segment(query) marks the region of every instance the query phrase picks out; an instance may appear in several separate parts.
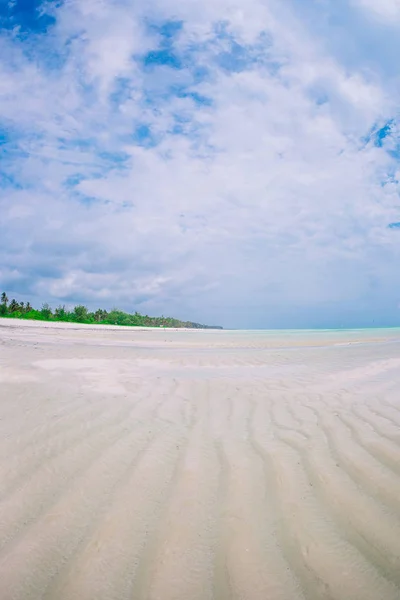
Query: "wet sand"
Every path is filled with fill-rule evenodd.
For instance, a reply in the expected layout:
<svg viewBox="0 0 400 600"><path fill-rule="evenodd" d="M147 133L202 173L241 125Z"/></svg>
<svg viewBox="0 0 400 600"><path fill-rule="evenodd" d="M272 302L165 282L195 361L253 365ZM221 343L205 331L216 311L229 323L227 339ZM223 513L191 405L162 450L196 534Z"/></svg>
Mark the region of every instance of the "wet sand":
<svg viewBox="0 0 400 600"><path fill-rule="evenodd" d="M400 330L341 332L258 332L146 330L117 328L68 326L0 320L0 600L400 600Z"/></svg>

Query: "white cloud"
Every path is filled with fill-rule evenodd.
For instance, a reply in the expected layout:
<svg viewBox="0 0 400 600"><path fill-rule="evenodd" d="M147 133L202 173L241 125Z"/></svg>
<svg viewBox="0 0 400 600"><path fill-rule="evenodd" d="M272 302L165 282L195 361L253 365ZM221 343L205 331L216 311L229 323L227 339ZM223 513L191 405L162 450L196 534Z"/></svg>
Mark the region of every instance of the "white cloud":
<svg viewBox="0 0 400 600"><path fill-rule="evenodd" d="M400 0L353 0L356 4L365 9L371 12L373 15L386 21L396 21L400 19Z"/></svg>
<svg viewBox="0 0 400 600"><path fill-rule="evenodd" d="M242 325L313 324L310 311L322 311L321 319L335 323L341 310L369 297L372 311L392 298L397 307L399 282L394 275L399 256L396 232L387 229L387 224L400 219L395 159L382 148L364 141L373 127L393 115L397 101L380 82L379 72L346 68L326 52L287 8L272 1L251 0L246 6L234 0L210 1L153 0L139 9L134 1L76 0L55 9L56 24L45 37L34 33L23 39L4 34L2 44L0 113L9 139L5 159L7 174L13 181L0 197L5 230L1 250L10 289L25 291L45 300L76 300L143 310L232 325ZM165 65L146 68L137 56L162 49L174 53L181 62L180 70ZM168 20L182 21L182 29L168 42L159 27ZM145 125L152 135L139 144L137 129Z"/></svg>

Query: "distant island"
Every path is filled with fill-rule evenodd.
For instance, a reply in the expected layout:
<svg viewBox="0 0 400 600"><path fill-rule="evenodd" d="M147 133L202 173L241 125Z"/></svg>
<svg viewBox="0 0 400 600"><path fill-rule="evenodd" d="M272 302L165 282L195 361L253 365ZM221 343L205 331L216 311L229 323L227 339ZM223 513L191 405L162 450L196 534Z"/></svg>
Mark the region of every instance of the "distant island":
<svg viewBox="0 0 400 600"><path fill-rule="evenodd" d="M139 327L189 328L194 329L224 329L220 326L211 326L188 321L183 321L169 317L151 317L147 315L143 315L138 312L131 314L115 309L109 311L102 309L98 309L94 312L90 312L86 306L82 305L75 306L72 310L68 310L64 305L60 305L53 311L51 307L46 303L42 305L41 309L34 309L29 302L19 302L13 299L10 302L5 292L1 293L0 310L0 317L47 321L70 322L76 323L113 325Z"/></svg>

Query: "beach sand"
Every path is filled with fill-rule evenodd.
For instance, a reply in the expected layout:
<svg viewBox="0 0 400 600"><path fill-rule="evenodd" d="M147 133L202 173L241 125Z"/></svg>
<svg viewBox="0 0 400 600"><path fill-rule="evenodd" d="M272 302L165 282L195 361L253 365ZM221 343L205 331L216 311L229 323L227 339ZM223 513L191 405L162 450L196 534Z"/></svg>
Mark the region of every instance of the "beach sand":
<svg viewBox="0 0 400 600"><path fill-rule="evenodd" d="M182 331L83 326L0 320L0 600L400 600L400 330L272 332Z"/></svg>

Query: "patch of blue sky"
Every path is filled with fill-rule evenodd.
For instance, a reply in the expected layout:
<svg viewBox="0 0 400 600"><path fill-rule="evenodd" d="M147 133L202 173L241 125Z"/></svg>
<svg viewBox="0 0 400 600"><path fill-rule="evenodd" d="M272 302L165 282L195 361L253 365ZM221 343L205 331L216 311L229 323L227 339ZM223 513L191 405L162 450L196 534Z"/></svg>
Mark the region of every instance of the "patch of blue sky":
<svg viewBox="0 0 400 600"><path fill-rule="evenodd" d="M17 161L28 158L29 154L24 148L21 148L19 144L20 138L17 132L13 129L5 127L3 128L0 127L0 187L2 188L9 187L21 189L22 187L16 167Z"/></svg>
<svg viewBox="0 0 400 600"><path fill-rule="evenodd" d="M161 37L161 44L166 43L170 40L174 38L180 33L182 29L184 24L182 20L153 21L147 18L146 23L148 29L150 33L155 33Z"/></svg>
<svg viewBox="0 0 400 600"><path fill-rule="evenodd" d="M55 23L55 19L50 13L59 3L53 1L43 2L36 0L18 0L12 5L9 1L11 8L7 8L6 0L0 0L0 35L6 36L12 39L16 39L22 43L19 47L25 58L38 66L44 67L48 71L52 71L55 76L59 74L66 63L71 49L67 45L58 43L56 36L52 35L51 29ZM7 65L10 70L19 68L20 56L19 52L14 55L11 51L6 58Z"/></svg>
<svg viewBox="0 0 400 600"><path fill-rule="evenodd" d="M213 102L211 98L197 91L196 86L209 79L209 73L207 69L197 68L191 58L183 61L185 64L185 77L178 83L173 79L166 80L165 85L158 89L154 89L151 85L147 88L142 89L142 101L143 107L154 111L161 110L165 103L173 97L190 99L196 106L212 106Z"/></svg>
<svg viewBox="0 0 400 600"><path fill-rule="evenodd" d="M39 40L32 35L27 35L27 39L20 46L21 53L19 52L15 53L11 52L7 53L4 62L9 72L18 72L21 67L21 60L22 54L25 62L29 62L36 67L43 68L47 72L53 71L56 77L57 77L62 67L66 61L66 56L59 53L49 45L49 38L44 36ZM2 35L0 25L0 36ZM16 35L12 34L13 38Z"/></svg>
<svg viewBox="0 0 400 600"><path fill-rule="evenodd" d="M177 121L173 126L169 132L171 135L183 136L190 142L190 151L191 155L203 160L207 161L217 154L219 150L216 146L208 142L207 129L205 126L194 121L189 121L185 123Z"/></svg>
<svg viewBox="0 0 400 600"><path fill-rule="evenodd" d="M83 195L78 191L77 186L88 178L93 179L102 179L105 175L114 171L121 171L126 167L126 163L130 156L123 152L103 152L96 152L97 163L91 171L86 175L80 172L73 173L66 178L63 183L64 187L70 192L74 194ZM85 203L84 198L83 201Z"/></svg>
<svg viewBox="0 0 400 600"><path fill-rule="evenodd" d="M384 187L388 185L393 185L393 184L397 185L399 183L397 175L398 170L398 166L397 164L393 164L381 177L381 184L380 182L381 187Z"/></svg>
<svg viewBox="0 0 400 600"><path fill-rule="evenodd" d="M400 138L398 129L397 124L395 119L391 119L382 127L377 131L374 137L374 143L376 147L383 148L387 153L387 154L397 162L400 162Z"/></svg>
<svg viewBox="0 0 400 600"><path fill-rule="evenodd" d="M147 26L150 32L157 33L158 41L157 47L150 51L142 57L142 63L145 68L154 68L160 66L167 66L176 69L181 69L183 65L179 56L174 47L174 43L176 38L179 34L183 26L183 21L168 20L170 21L158 22L147 21Z"/></svg>
<svg viewBox="0 0 400 600"><path fill-rule="evenodd" d="M0 169L0 189L22 189L27 186L22 185L18 180L16 176L7 171ZM1 158L1 152L0 155Z"/></svg>
<svg viewBox="0 0 400 600"><path fill-rule="evenodd" d="M57 141L60 149L75 149L83 151L91 150L97 147L97 141L93 138L76 138L58 137Z"/></svg>
<svg viewBox="0 0 400 600"><path fill-rule="evenodd" d="M314 85L310 87L308 91L310 98L314 101L317 106L322 106L329 103L329 95L322 85Z"/></svg>
<svg viewBox="0 0 400 600"><path fill-rule="evenodd" d="M9 136L7 131L5 130L0 129L0 146L7 144L9 140Z"/></svg>
<svg viewBox="0 0 400 600"><path fill-rule="evenodd" d="M51 44L50 34L49 36L43 39L43 43L38 43L30 49L28 45L24 54L35 63L43 66L47 72L52 72L52 76L56 78L62 75L62 70L68 61L69 49L64 46L60 48Z"/></svg>
<svg viewBox="0 0 400 600"><path fill-rule="evenodd" d="M183 98L187 98L193 101L196 105L201 106L213 106L213 101L211 98L190 89L190 87L184 86L172 86L171 91L178 97Z"/></svg>
<svg viewBox="0 0 400 600"><path fill-rule="evenodd" d="M211 105L211 99L196 91L195 87L210 78L210 71L207 66L198 64L198 46L187 47L183 50L176 47L176 41L183 26L182 21L168 21L163 23L148 23L149 29L155 31L158 35L158 42L156 47L143 56L134 57L142 66L145 72L155 73L158 68L168 68L181 72L182 76L179 81L167 79L164 86L156 90L152 86L147 90L143 89L143 100L146 107L157 107L172 97L189 97L197 105ZM120 94L124 95L124 90L120 89Z"/></svg>
<svg viewBox="0 0 400 600"><path fill-rule="evenodd" d="M393 148L387 149L387 152L395 161L400 162L400 143L396 143Z"/></svg>
<svg viewBox="0 0 400 600"><path fill-rule="evenodd" d="M392 223L391 223L387 226L389 229L393 229L400 230L400 222L394 222Z"/></svg>
<svg viewBox="0 0 400 600"><path fill-rule="evenodd" d="M81 183L86 178L83 174L77 173L67 177L64 182L64 185L69 188L72 188Z"/></svg>
<svg viewBox="0 0 400 600"><path fill-rule="evenodd" d="M392 117L383 124L375 124L367 134L367 135L363 137L361 141L365 146L372 143L375 147L384 149L395 161L400 160L400 137L398 133L396 119Z"/></svg>
<svg viewBox="0 0 400 600"><path fill-rule="evenodd" d="M253 63L257 62L257 58L251 48L243 46L232 40L229 49L218 54L216 58L216 62L219 67L228 72L236 73L244 71L249 69Z"/></svg>
<svg viewBox="0 0 400 600"><path fill-rule="evenodd" d="M131 96L132 91L133 87L132 80L126 77L117 77L113 85L113 90L109 97L110 103L115 106L119 106L127 101Z"/></svg>
<svg viewBox="0 0 400 600"><path fill-rule="evenodd" d="M0 145L6 145L15 147L16 144L20 138L26 139L26 133L23 129L18 127L18 123L13 122L8 119L0 119Z"/></svg>
<svg viewBox="0 0 400 600"><path fill-rule="evenodd" d="M81 205L87 208L90 208L95 205L102 204L108 204L109 200L100 199L97 197L85 194L77 190L71 191L71 198L73 198Z"/></svg>
<svg viewBox="0 0 400 600"><path fill-rule="evenodd" d="M198 63L199 52L204 48L204 44L192 44L184 48L177 49L176 43L184 25L183 21L168 21L161 23L148 22L149 30L157 33L158 37L158 43L156 47L140 58L145 68L150 69L166 66L178 70L183 69L190 72L193 85L199 83L209 77L210 72L208 67Z"/></svg>
<svg viewBox="0 0 400 600"><path fill-rule="evenodd" d="M217 53L215 57L216 64L222 69L228 72L236 73L252 69L254 65L266 67L270 73L274 75L279 72L281 65L277 60L271 58L269 50L272 48L272 39L267 31L262 32L254 44L241 44L235 39L234 35L230 32L228 24L224 22L220 22L215 25L214 30L214 39L210 44L223 42L226 47L223 51Z"/></svg>
<svg viewBox="0 0 400 600"><path fill-rule="evenodd" d="M162 103L172 97L189 98L197 105L212 105L212 99L197 91L195 87L202 83L209 80L209 70L196 68L193 63L193 69L190 61L184 59L186 66L186 73L188 76L183 82L167 81L165 87L155 93L154 89L144 90L143 97L145 103L150 106L154 105L160 102Z"/></svg>
<svg viewBox="0 0 400 600"><path fill-rule="evenodd" d="M205 133L208 126L196 120L190 112L176 112L172 114L173 118L173 124L168 131L169 134L184 136L189 139L193 147L203 146L205 142Z"/></svg>
<svg viewBox="0 0 400 600"><path fill-rule="evenodd" d="M48 0L45 2L42 0L17 0L7 1L3 0L0 3L0 24L2 28L18 32L23 38L27 34L44 34L55 23L55 19L49 12L49 8L58 6L62 3L58 0Z"/></svg>
<svg viewBox="0 0 400 600"><path fill-rule="evenodd" d="M186 125L181 122L173 125L169 132L173 134L174 135L187 135L188 131Z"/></svg>
<svg viewBox="0 0 400 600"><path fill-rule="evenodd" d="M160 66L166 66L175 69L182 69L182 62L178 56L172 48L163 48L150 51L144 56L143 60L143 64L145 68L152 68Z"/></svg>
<svg viewBox="0 0 400 600"><path fill-rule="evenodd" d="M95 107L97 106L99 98L98 81L94 79L87 78L87 73L84 67L77 74L77 82L79 85L80 92L86 108Z"/></svg>
<svg viewBox="0 0 400 600"><path fill-rule="evenodd" d="M156 115L158 111L162 111L165 103L174 98L184 98L191 101L192 107L188 104L179 114L174 114L174 123L167 133L178 135L184 135L194 139L199 137L198 126L193 120L193 107L212 106L212 99L196 90L196 86L210 79L210 72L209 67L197 64L198 47L194 46L183 50L177 50L175 46L183 26L182 21L152 22L148 21L147 25L149 29L157 34L157 46L145 55L134 57L142 66L145 72L155 73L158 68L168 68L181 71L182 75L178 78L166 78L164 85L154 87L150 78L149 85L142 88L142 107L151 111ZM160 142L165 132L154 131L149 125L144 122L138 124L132 134L125 136L131 142L144 147L154 147ZM117 104L124 102L130 92L128 79L121 79L111 97L111 101Z"/></svg>
<svg viewBox="0 0 400 600"><path fill-rule="evenodd" d="M384 145L384 141L390 136L392 135L393 131L394 123L394 119L391 119L375 132L374 131L373 137L374 145L378 147L382 147Z"/></svg>
<svg viewBox="0 0 400 600"><path fill-rule="evenodd" d="M132 135L127 137L129 137L128 141L132 142L138 146L149 148L155 147L160 141L160 136L155 134L150 127L150 126L145 123L137 125Z"/></svg>
<svg viewBox="0 0 400 600"><path fill-rule="evenodd" d="M202 65L196 64L194 55L189 53L188 53L181 58L186 65L190 65L190 72L192 80L193 85L197 85L203 83L201 82L208 81L212 77L212 73L209 67Z"/></svg>
<svg viewBox="0 0 400 600"><path fill-rule="evenodd" d="M126 152L122 151L98 151L97 156L108 164L109 166L113 167L118 166L122 166L130 157Z"/></svg>

